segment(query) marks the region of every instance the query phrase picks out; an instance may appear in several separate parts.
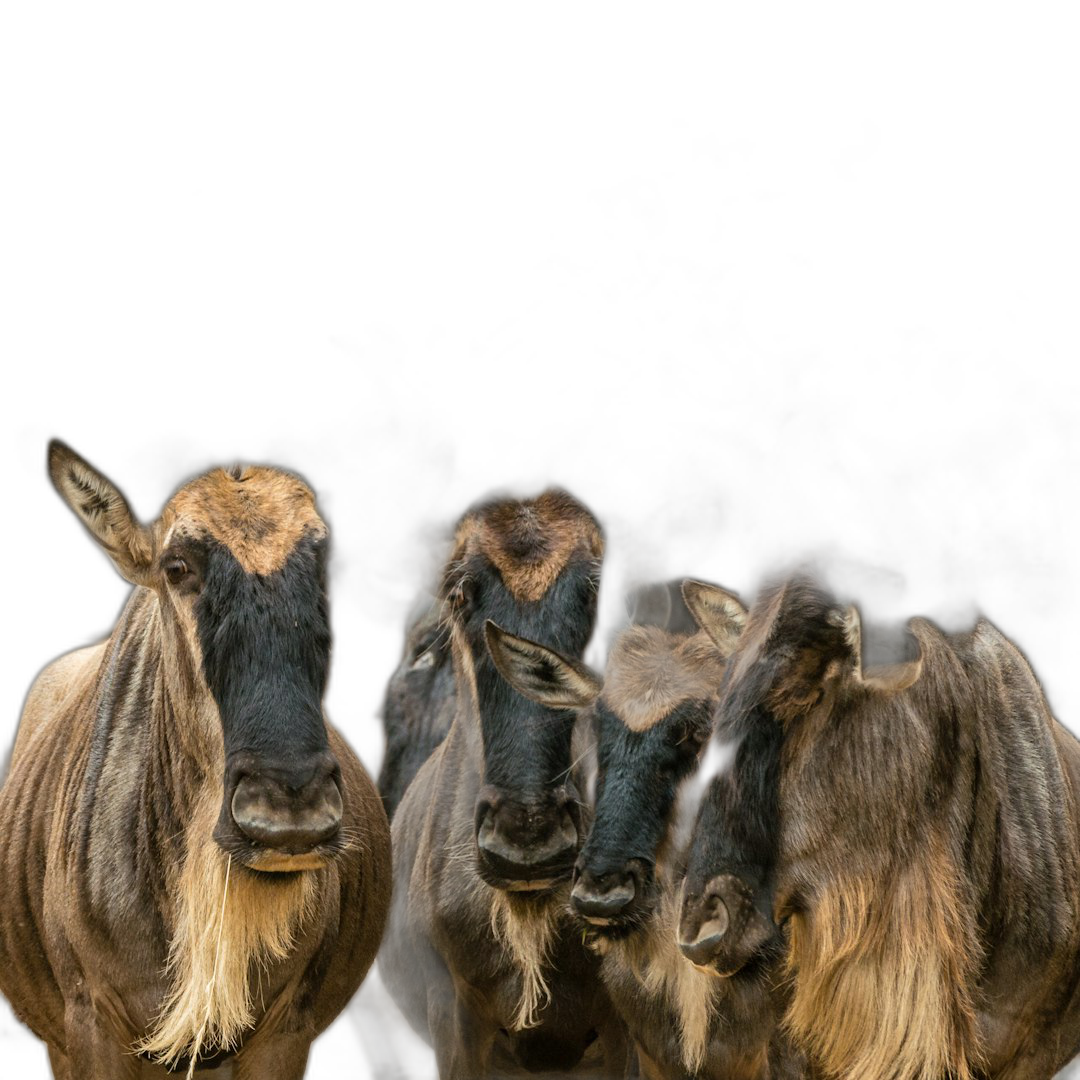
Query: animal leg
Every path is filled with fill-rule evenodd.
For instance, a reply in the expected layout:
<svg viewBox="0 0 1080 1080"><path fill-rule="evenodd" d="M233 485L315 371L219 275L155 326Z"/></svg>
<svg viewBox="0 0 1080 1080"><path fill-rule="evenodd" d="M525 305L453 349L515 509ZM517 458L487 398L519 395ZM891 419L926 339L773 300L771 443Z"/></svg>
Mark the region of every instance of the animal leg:
<svg viewBox="0 0 1080 1080"><path fill-rule="evenodd" d="M435 1051L440 1080L486 1080L490 1070L490 1058L496 1032L490 1024L482 1020L458 995L450 1003L440 994L440 1000L429 1003L430 1030Z"/></svg>
<svg viewBox="0 0 1080 1080"><path fill-rule="evenodd" d="M603 1056L604 1076L611 1078L622 1078L622 1080L631 1080L639 1075L637 1055L631 1046L627 1030L621 1022L612 1020L602 1026L599 1035Z"/></svg>
<svg viewBox="0 0 1080 1080"><path fill-rule="evenodd" d="M142 1062L108 1030L103 1029L93 1005L88 1001L68 1002L65 1012L65 1053L61 1055L50 1047L50 1060L56 1077L73 1080L76 1075L82 1080L138 1080ZM58 1062L64 1071L56 1072Z"/></svg>

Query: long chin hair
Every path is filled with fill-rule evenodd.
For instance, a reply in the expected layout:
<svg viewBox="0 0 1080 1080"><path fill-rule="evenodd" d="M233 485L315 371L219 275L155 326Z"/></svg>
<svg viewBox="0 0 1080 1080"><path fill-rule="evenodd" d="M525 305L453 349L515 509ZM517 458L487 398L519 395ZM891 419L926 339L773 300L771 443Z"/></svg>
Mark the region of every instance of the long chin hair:
<svg viewBox="0 0 1080 1080"><path fill-rule="evenodd" d="M815 1056L826 1076L846 1080L973 1080L979 1066L974 1011L967 987L973 984L978 952L957 876L939 841L931 839L927 853L896 872L885 888L880 880L836 878L817 891L811 911L793 914L789 921L788 969L794 986L786 1023L793 1037Z"/></svg>
<svg viewBox="0 0 1080 1080"><path fill-rule="evenodd" d="M516 1032L539 1026L539 1012L550 1002L551 994L545 971L557 934L565 920L564 899L547 898L537 902L517 903L502 890L493 889L490 910L491 927L494 937L512 958L521 975L521 993L517 1009L511 1023L511 1029Z"/></svg>
<svg viewBox="0 0 1080 1080"><path fill-rule="evenodd" d="M177 921L167 964L172 987L150 1033L133 1048L167 1066L189 1057L193 1071L200 1055L236 1048L254 1023L252 975L288 955L303 924L314 908L319 876L311 871L285 875L260 875L244 869L218 848L211 838L217 808L208 798L190 829L187 855L174 887Z"/></svg>

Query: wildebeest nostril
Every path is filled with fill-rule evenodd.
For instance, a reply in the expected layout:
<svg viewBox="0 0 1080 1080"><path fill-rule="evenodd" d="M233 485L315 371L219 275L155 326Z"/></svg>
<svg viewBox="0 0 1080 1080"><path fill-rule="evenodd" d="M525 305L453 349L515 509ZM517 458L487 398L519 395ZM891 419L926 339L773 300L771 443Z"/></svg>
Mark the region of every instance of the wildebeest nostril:
<svg viewBox="0 0 1080 1080"><path fill-rule="evenodd" d="M624 911L636 897L636 886L632 874L609 874L595 879L587 874L581 874L574 886L571 895L572 903L576 912L586 918L610 918Z"/></svg>
<svg viewBox="0 0 1080 1080"><path fill-rule="evenodd" d="M293 854L304 853L335 836L340 828L343 808L340 791L333 777L328 777L297 792L276 781L267 778L246 776L238 782L230 804L233 820L247 838L262 846Z"/></svg>
<svg viewBox="0 0 1080 1080"><path fill-rule="evenodd" d="M557 870L560 876L568 872L579 843L578 831L569 811L549 806L530 806L505 800L496 807L479 808L476 841L481 856L492 870L505 877L526 879L551 869Z"/></svg>

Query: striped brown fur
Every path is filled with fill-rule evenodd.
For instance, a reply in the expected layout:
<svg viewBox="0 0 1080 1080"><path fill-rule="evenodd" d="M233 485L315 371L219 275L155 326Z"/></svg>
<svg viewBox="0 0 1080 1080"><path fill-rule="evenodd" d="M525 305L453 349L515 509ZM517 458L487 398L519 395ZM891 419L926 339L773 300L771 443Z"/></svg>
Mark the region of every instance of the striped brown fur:
<svg viewBox="0 0 1080 1080"><path fill-rule="evenodd" d="M1049 1079L1080 1047L1080 934L1076 905L1080 887L1077 803L1080 745L1051 715L1027 660L985 619L969 633L948 635L922 619L911 622L919 659L883 672L862 670L858 618L809 580L795 579L765 593L753 608L721 698L721 722L732 727L760 724L770 715L783 725L776 915L787 923L788 963L794 989L786 1023L824 1076L847 1080L927 1080L979 1078Z"/></svg>

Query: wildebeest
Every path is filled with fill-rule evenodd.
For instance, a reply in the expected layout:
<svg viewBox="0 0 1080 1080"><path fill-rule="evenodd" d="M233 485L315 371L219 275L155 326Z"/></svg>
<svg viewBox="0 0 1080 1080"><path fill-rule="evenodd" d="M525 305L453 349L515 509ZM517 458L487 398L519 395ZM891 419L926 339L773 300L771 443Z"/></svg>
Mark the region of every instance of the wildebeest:
<svg viewBox="0 0 1080 1080"><path fill-rule="evenodd" d="M721 1080L755 1080L802 1075L798 1060L777 1028L779 999L774 987L777 936L770 918L761 918L751 902L740 917L752 916L766 927L769 940L760 940L756 960L729 979L683 955L678 939L685 833L681 834L679 792L692 779L712 729L714 704L735 633L720 647L703 632L672 633L658 627L633 626L619 634L609 656L602 687L577 679L579 707L594 706L599 770L594 820L576 863L572 905L588 927L593 946L603 955L602 977L635 1042L643 1075L660 1080L691 1076ZM544 702L548 691L564 697L574 672L558 654L503 635L500 668L516 687ZM713 602L734 605L725 592L688 581L685 594L691 612ZM741 836L737 815L744 809L728 794L726 800L733 819L718 824L727 833L729 853L735 856ZM725 773L711 782L727 792L732 785Z"/></svg>
<svg viewBox="0 0 1080 1080"><path fill-rule="evenodd" d="M918 659L877 670L863 670L858 615L802 576L765 591L751 610L720 697L721 722L748 730L771 723L781 731L775 915L786 924L788 967L794 985L786 1023L823 1074L850 1080L919 1080L978 1077L1045 1080L1069 1061L1080 1047L1080 839L1077 798L1080 793L1080 744L1052 717L1038 682L1020 651L984 618L967 633L946 634L924 619L910 622Z"/></svg>
<svg viewBox="0 0 1080 1080"><path fill-rule="evenodd" d="M598 523L582 505L563 491L549 491L532 500L499 499L477 507L461 519L441 587L451 634L457 709L449 734L412 781L393 819L395 897L379 967L388 986L414 1027L433 1042L442 1080L485 1076L509 1069L561 1072L578 1065L590 1043L598 1039L609 1069L621 1076L626 1054L625 1033L599 983L597 958L586 949L566 910L569 880L584 827L572 740L576 715L568 708L539 706L513 690L497 671L485 640L488 619L577 657L583 652L594 625L603 541Z"/></svg>
<svg viewBox="0 0 1080 1080"><path fill-rule="evenodd" d="M46 1042L55 1077L115 1080L233 1059L237 1080L295 1080L303 1075L311 1041L345 1007L374 958L390 901L389 828L373 784L321 710L331 648L326 583L327 532L308 486L290 474L266 467L214 470L182 486L153 526L139 525L118 489L69 448L55 441L49 448L49 473L60 494L135 589L107 641L63 656L43 670L28 696L0 803L0 986L20 1017Z"/></svg>

